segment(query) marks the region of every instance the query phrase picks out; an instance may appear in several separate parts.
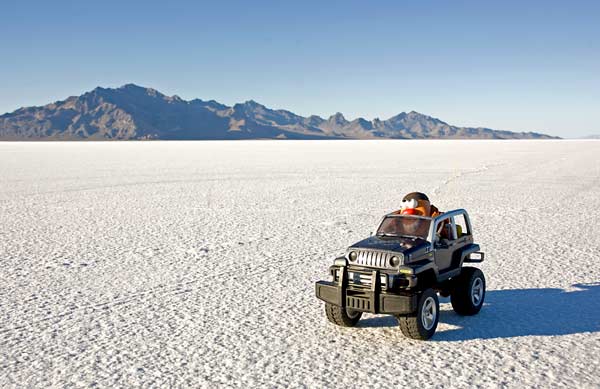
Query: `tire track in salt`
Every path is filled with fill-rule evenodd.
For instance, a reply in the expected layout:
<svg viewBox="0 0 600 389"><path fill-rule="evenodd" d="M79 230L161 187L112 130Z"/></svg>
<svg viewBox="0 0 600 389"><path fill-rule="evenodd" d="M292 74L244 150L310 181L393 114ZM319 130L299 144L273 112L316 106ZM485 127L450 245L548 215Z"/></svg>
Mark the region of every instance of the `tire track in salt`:
<svg viewBox="0 0 600 389"><path fill-rule="evenodd" d="M500 163L499 164L483 165L482 167L472 170L460 171L456 174L446 179L444 182L433 189L432 192L435 195L439 195L447 186L456 181L464 177L481 173L488 171L489 169L505 165L506 164Z"/></svg>

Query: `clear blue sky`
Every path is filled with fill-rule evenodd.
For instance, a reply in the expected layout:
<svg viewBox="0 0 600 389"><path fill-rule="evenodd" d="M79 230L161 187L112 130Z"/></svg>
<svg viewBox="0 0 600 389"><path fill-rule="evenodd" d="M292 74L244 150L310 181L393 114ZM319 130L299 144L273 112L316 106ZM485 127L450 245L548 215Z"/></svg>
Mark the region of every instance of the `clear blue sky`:
<svg viewBox="0 0 600 389"><path fill-rule="evenodd" d="M415 110L457 125L485 126L497 129L538 131L565 137L575 137L600 132L600 1L376 1L213 1L207 2L159 1L4 1L0 5L0 114L28 105L41 105L99 87L115 87L131 82L185 98L214 99L227 105L252 99L274 108L285 108L302 115L317 114L326 117L338 111L348 118L387 118L402 111Z"/></svg>

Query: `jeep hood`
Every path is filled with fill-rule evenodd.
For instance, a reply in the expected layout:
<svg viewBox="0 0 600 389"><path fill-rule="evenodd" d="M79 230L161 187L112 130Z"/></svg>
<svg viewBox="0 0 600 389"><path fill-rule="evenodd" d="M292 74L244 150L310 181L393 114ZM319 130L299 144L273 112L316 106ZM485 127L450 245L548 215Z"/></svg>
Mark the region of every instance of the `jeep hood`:
<svg viewBox="0 0 600 389"><path fill-rule="evenodd" d="M381 250L390 251L407 254L429 245L429 242L420 238L398 237L387 237L371 236L352 245L348 249L362 249Z"/></svg>

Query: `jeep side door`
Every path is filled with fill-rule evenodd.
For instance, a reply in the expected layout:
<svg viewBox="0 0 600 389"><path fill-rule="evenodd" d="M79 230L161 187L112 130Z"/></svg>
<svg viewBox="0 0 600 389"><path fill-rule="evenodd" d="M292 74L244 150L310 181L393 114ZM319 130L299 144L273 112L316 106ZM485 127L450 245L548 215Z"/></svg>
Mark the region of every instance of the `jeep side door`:
<svg viewBox="0 0 600 389"><path fill-rule="evenodd" d="M469 244L473 243L473 239L470 226L468 219L462 212L461 214L455 214L452 219L456 234L456 239L453 246L454 252L451 267L456 269L460 267L461 256L462 254L462 249Z"/></svg>
<svg viewBox="0 0 600 389"><path fill-rule="evenodd" d="M434 259L439 272L440 273L451 270L452 264L453 254L455 250L456 238L456 230L452 218L450 217L439 220L435 227L434 249L435 249Z"/></svg>

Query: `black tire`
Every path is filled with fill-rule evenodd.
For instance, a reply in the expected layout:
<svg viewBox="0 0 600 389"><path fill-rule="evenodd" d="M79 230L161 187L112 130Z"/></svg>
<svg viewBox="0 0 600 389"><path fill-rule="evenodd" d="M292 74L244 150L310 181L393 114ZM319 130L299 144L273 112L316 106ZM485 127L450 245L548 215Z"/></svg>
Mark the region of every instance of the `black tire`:
<svg viewBox="0 0 600 389"><path fill-rule="evenodd" d="M457 314L464 315L476 315L482 308L485 296L485 278L483 273L480 269L471 267L464 267L461 273L454 281L454 288L451 295L451 303L454 310Z"/></svg>
<svg viewBox="0 0 600 389"><path fill-rule="evenodd" d="M328 303L326 303L325 306L326 314L329 321L339 326L346 327L352 327L356 325L362 316L362 312L358 311L351 310L344 308Z"/></svg>
<svg viewBox="0 0 600 389"><path fill-rule="evenodd" d="M414 314L406 315L400 315L396 316L402 333L408 338L420 340L426 340L432 337L436 330L439 320L439 300L436 292L432 289L426 289L420 294L418 302L417 310Z"/></svg>

